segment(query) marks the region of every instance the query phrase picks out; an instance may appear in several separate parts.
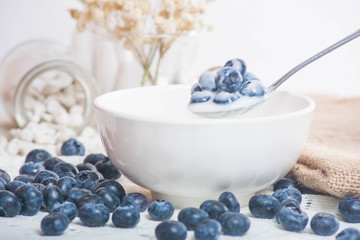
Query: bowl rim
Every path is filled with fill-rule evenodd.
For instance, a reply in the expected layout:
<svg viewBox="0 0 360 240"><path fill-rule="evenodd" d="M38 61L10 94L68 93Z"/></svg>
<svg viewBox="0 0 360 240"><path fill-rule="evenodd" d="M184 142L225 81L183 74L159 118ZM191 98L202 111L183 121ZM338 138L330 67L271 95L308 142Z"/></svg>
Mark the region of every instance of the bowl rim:
<svg viewBox="0 0 360 240"><path fill-rule="evenodd" d="M276 121L281 119L285 119L294 118L308 114L314 111L316 105L313 99L307 96L293 91L283 90L276 90L281 94L292 96L303 100L308 103L307 106L299 110L281 114L267 116L257 117L235 118L209 118L205 117L195 118L185 118L170 116L148 116L139 114L129 113L117 111L112 111L106 108L102 107L99 103L102 99L114 95L137 91L146 91L152 88L186 88L190 91L192 85L162 85L160 86L149 86L130 88L117 90L105 93L98 96L93 100L93 107L98 111L94 111L96 116L98 114L95 112L104 112L125 119L134 120L143 122L147 122L173 124L186 124L194 125L198 124L202 125L211 124L232 124L262 122Z"/></svg>

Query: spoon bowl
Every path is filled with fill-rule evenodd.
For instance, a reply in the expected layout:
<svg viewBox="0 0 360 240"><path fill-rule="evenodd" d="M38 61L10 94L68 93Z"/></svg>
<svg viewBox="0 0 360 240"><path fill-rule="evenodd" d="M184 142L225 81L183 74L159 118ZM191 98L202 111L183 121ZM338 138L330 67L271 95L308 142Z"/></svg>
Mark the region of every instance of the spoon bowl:
<svg viewBox="0 0 360 240"><path fill-rule="evenodd" d="M299 64L293 68L278 80L273 83L265 89L265 92L263 96L251 97L243 96L236 100L231 103L225 104L216 104L211 101L200 103L189 103L189 110L197 114L207 117L223 117L235 114L243 114L259 106L270 98L277 88L297 72L302 69L306 66L324 56L354 39L360 36L360 28L358 30L340 40L318 53ZM219 67L215 67L211 69L213 71L219 69Z"/></svg>

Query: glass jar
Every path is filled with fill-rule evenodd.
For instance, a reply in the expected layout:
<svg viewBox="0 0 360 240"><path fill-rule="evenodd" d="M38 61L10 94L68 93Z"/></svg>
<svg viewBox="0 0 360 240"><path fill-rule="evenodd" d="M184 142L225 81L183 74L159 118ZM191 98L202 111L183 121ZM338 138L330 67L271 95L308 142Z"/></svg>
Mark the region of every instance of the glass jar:
<svg viewBox="0 0 360 240"><path fill-rule="evenodd" d="M0 95L6 111L12 119L16 122L19 127L24 127L31 119L27 111L26 106L28 100L26 97L27 92L34 81L45 74L57 72L70 76L81 88L83 96L83 108L82 113L83 119L82 124L77 128L82 128L92 120L92 100L97 94L97 90L96 83L92 76L81 66L66 46L50 40L42 39L38 39L22 43L11 50L4 58L0 66ZM47 81L51 81L50 77ZM58 91L65 91L63 89Z"/></svg>

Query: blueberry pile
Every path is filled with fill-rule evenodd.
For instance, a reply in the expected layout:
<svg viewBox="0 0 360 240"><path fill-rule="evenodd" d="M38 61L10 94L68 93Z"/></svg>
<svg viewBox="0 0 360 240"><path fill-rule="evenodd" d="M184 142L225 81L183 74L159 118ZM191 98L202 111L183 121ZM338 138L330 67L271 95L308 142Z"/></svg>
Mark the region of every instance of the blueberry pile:
<svg viewBox="0 0 360 240"><path fill-rule="evenodd" d="M218 72L206 72L201 75L198 82L194 84L191 90L191 96L190 103L200 103L212 101L217 104L229 104L239 99L243 96L254 97L259 97L265 95L265 87L257 77L251 73L247 71L246 63L241 59L236 58L228 61L225 64Z"/></svg>
<svg viewBox="0 0 360 240"><path fill-rule="evenodd" d="M240 213L240 205L234 194L230 192L224 192L215 200L206 200L197 208L190 207L180 210L176 221L170 220L174 213L174 207L170 202L163 200L156 200L150 203L145 195L138 193L126 193L123 187L117 180L122 175L112 164L108 157L102 154L90 154L84 157L83 162L75 166L56 157L41 149L34 149L25 156L25 162L19 170L19 175L12 180L5 170L0 169L0 217L14 217L18 215L33 216L40 211L49 212L41 221L40 228L44 235L61 235L72 221L77 217L85 227L101 227L108 223L110 219L115 227L124 228L134 228L140 222L140 213L147 211L149 218L160 223L155 228L156 240L182 240L186 239L188 231L193 231L196 240L208 240L217 239L223 234L231 236L244 236L250 228L250 220L247 215ZM303 188L291 179L283 178L273 185L273 195L254 195L249 202L249 210L254 217L266 219L275 219L287 231L300 232L309 224L309 217L300 207ZM334 215L324 212L320 212L313 216L310 222L310 226L314 234L322 236L331 236L339 230L339 222ZM346 198L339 203L338 208L340 215L346 222L355 223L360 223L360 199ZM63 155L85 155L83 145L75 139L64 142L62 149ZM336 235L336 240L360 239L360 232L353 228L347 228Z"/></svg>

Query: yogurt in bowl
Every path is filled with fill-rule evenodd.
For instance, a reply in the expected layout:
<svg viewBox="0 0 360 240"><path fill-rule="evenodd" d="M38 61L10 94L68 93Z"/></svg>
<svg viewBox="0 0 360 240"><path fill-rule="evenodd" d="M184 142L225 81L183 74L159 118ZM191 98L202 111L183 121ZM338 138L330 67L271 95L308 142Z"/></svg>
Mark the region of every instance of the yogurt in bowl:
<svg viewBox="0 0 360 240"><path fill-rule="evenodd" d="M269 186L289 172L299 157L306 140L310 126L315 104L310 98L294 93L283 91L279 91L261 106L243 115L233 115L226 118L206 118L192 113L187 107L191 92L191 86L170 85L135 88L115 91L101 95L94 100L95 114L99 131L108 156L117 168L128 178L135 183L152 191L153 198L167 200L179 208L192 206L199 207L200 203L208 199L217 199L220 194L225 191L230 191L234 193L242 205L247 204L249 197L256 192Z"/></svg>

